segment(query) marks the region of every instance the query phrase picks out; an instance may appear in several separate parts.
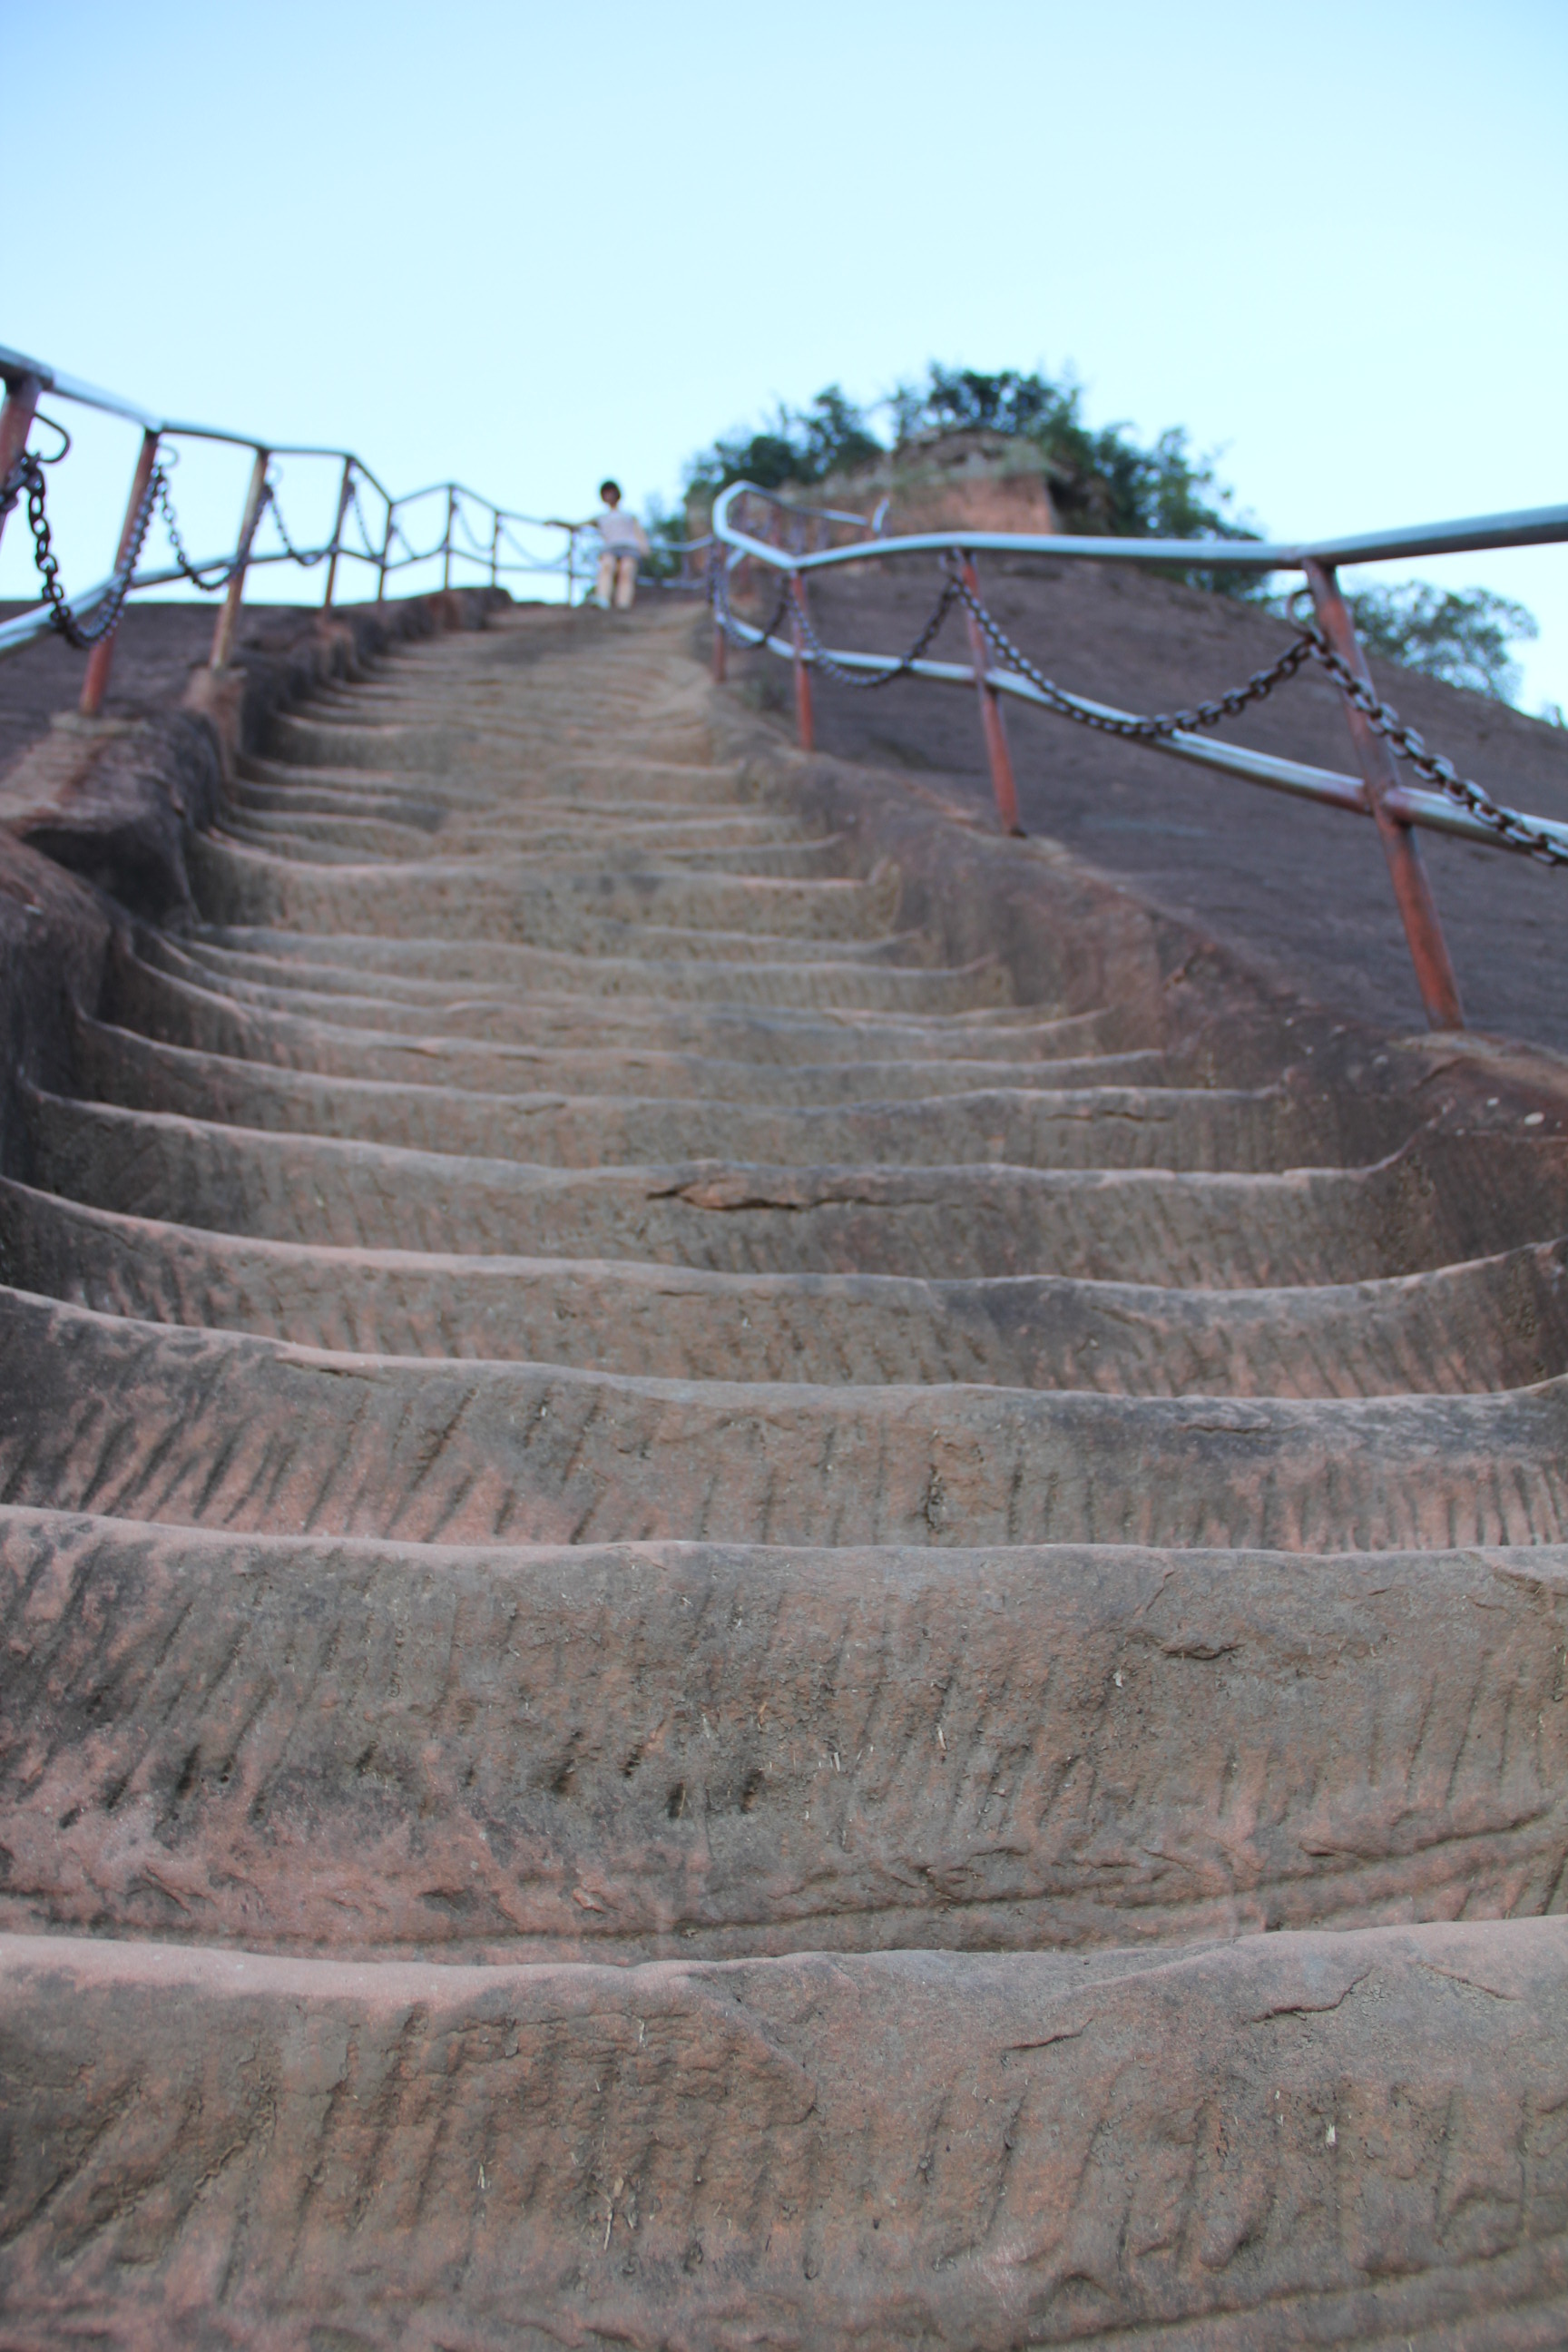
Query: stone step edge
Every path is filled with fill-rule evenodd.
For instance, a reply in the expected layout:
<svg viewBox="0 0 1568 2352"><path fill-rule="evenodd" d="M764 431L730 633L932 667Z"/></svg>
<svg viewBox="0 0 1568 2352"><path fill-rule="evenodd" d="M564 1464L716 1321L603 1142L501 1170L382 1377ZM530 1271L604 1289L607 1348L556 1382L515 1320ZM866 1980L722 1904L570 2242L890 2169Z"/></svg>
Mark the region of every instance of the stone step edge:
<svg viewBox="0 0 1568 2352"><path fill-rule="evenodd" d="M474 1971L301 1961L60 1937L0 1939L16 2147L1 2271L11 2332L53 2342L94 2322L177 2348L209 2343L214 2273L237 2341L387 2341L389 2330L500 2352L525 2311L543 2342L754 2344L760 2310L774 2336L803 2344L946 2342L980 2351L1069 2336L1231 2352L1268 2342L1458 2345L1473 2321L1500 2352L1560 2339L1568 2306L1557 2117L1568 2097L1568 1928L1542 1922L1271 1936L1143 1962L902 1956Z"/></svg>

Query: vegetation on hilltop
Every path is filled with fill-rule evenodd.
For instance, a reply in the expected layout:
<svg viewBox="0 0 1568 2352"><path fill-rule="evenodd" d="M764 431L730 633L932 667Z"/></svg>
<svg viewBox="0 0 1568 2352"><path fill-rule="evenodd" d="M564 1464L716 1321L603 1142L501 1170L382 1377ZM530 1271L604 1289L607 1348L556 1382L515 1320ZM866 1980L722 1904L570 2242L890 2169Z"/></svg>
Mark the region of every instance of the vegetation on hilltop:
<svg viewBox="0 0 1568 2352"><path fill-rule="evenodd" d="M1258 538L1258 532L1237 509L1234 492L1215 473L1214 456L1194 452L1185 428L1170 427L1144 446L1123 422L1093 428L1084 421L1081 387L1069 376L1058 383L1037 371L977 372L930 362L923 381L900 384L887 399L863 410L835 382L801 410L781 403L762 430L720 436L689 463L684 476L688 495L708 499L740 479L771 490L811 488L952 434L981 431L1031 443L1043 458L1054 504L1066 528L1078 534L1132 538ZM1450 683L1507 700L1517 693L1521 677L1511 648L1536 636L1538 625L1524 607L1483 589L1456 591L1413 583L1359 591L1349 598L1363 639L1373 652ZM1190 567L1173 575L1223 593L1271 602L1267 582L1255 575ZM891 440L879 437L870 419L880 411L891 419Z"/></svg>
<svg viewBox="0 0 1568 2352"><path fill-rule="evenodd" d="M1139 446L1123 424L1092 430L1083 421L1081 388L1075 383L1054 383L1037 372L1005 371L989 374L930 363L924 384L902 384L881 404L894 421L893 453L953 433L982 430L1032 442L1044 457L1055 503L1071 530L1091 533L1139 537L1256 537L1230 510L1233 494L1217 481L1210 459L1192 457L1184 429L1169 428L1149 448ZM868 415L832 383L804 410L781 404L762 432L720 437L689 464L686 475L688 491L710 497L738 479L767 489L814 486L887 457L889 446L871 432Z"/></svg>
<svg viewBox="0 0 1568 2352"><path fill-rule="evenodd" d="M1370 650L1456 686L1512 702L1521 683L1521 673L1511 654L1514 644L1532 642L1539 635L1538 624L1526 607L1485 589L1445 590L1428 583L1410 582L1393 586L1374 586L1347 595L1359 633Z"/></svg>

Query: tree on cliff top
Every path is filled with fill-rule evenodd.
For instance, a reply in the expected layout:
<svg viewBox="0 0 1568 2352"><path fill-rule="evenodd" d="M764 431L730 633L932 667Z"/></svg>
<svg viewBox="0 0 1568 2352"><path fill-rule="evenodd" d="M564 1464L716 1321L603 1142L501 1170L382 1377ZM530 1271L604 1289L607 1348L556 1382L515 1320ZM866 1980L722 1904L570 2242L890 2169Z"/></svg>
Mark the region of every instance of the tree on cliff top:
<svg viewBox="0 0 1568 2352"><path fill-rule="evenodd" d="M1089 533L1136 537L1257 536L1231 513L1232 492L1217 481L1210 459L1191 457L1184 430L1172 427L1145 449L1120 424L1092 431L1082 422L1080 388L1074 383L1054 383L1037 373L1006 370L990 375L931 363L923 384L901 384L879 407L893 418L895 452L912 444L979 429L1032 442L1045 457L1055 499L1069 529ZM691 461L685 473L688 492L710 498L734 481L748 480L765 489L814 486L886 457L889 447L871 431L870 412L860 409L837 383L826 386L805 410L782 404L761 432L721 436Z"/></svg>
<svg viewBox="0 0 1568 2352"><path fill-rule="evenodd" d="M889 398L863 411L834 383L801 411L781 404L763 431L719 437L686 467L687 494L710 499L733 481L747 480L766 490L809 487L959 433L982 432L1026 442L1040 452L1057 509L1068 531L1083 535L1136 538L1247 540L1259 535L1236 510L1234 492L1216 477L1213 456L1194 453L1185 429L1171 426L1143 446L1124 422L1093 429L1083 421L1081 387L1071 377L1056 383L1037 371L976 372L930 362L923 381L900 384ZM1504 700L1517 693L1521 677L1511 647L1538 635L1536 623L1526 608L1482 589L1453 591L1413 583L1362 590L1350 598L1361 633L1371 649L1433 677ZM1193 584L1250 599L1267 596L1267 582L1258 575L1188 567L1173 573ZM891 445L873 433L869 418L879 409L891 416Z"/></svg>

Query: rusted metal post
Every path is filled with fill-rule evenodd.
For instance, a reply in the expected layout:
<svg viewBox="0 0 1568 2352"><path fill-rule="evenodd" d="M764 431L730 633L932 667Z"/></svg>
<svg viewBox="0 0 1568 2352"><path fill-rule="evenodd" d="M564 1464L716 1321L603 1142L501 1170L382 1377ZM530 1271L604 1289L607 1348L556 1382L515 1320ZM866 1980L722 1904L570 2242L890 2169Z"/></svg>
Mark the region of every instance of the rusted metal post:
<svg viewBox="0 0 1568 2352"><path fill-rule="evenodd" d="M260 520L267 492L268 451L258 448L255 456L237 542L234 567L216 627L208 668L215 673L223 671L229 664L242 605L245 580L254 538Z"/></svg>
<svg viewBox="0 0 1568 2352"><path fill-rule="evenodd" d="M116 571L130 559L135 540L137 520L153 474L160 436L151 428L143 434L116 557ZM91 648L79 706L81 716L99 716L107 692L119 624Z"/></svg>
<svg viewBox="0 0 1568 2352"><path fill-rule="evenodd" d="M5 403L0 408L0 482L8 477L26 447L38 397L43 388L42 380L36 374L24 373L7 379ZM0 535L4 531L5 515L0 511Z"/></svg>
<svg viewBox="0 0 1568 2352"><path fill-rule="evenodd" d="M1348 696L1344 697L1345 710L1369 804L1382 841L1427 1020L1433 1029L1461 1029L1465 1024L1461 999L1433 895L1411 827L1388 812L1384 795L1399 782L1392 751ZM1333 568L1309 559L1305 570L1319 622L1331 646L1362 684L1373 688L1368 666Z"/></svg>
<svg viewBox="0 0 1568 2352"><path fill-rule="evenodd" d="M443 591L450 587L456 504L456 486L447 485L447 517L443 545Z"/></svg>
<svg viewBox="0 0 1568 2352"><path fill-rule="evenodd" d="M377 603L386 601L386 580L395 530L395 502L388 499L383 546L379 561Z"/></svg>
<svg viewBox="0 0 1568 2352"><path fill-rule="evenodd" d="M721 602L723 576L721 568L723 557L721 543L713 539L708 549L708 577L713 631L711 655L711 674L715 683L724 683L727 674L728 635L722 621Z"/></svg>
<svg viewBox="0 0 1568 2352"><path fill-rule="evenodd" d="M814 718L809 669L806 659L805 622L806 612L805 583L799 571L791 575L791 592L794 653L795 690L798 743L803 751L811 752L815 747Z"/></svg>
<svg viewBox="0 0 1568 2352"><path fill-rule="evenodd" d="M997 812L1005 834L1021 838L1024 831L1019 822L1016 782L1003 713L998 695L987 681L991 662L990 649L974 611L966 607L965 614L983 729ZM979 583L972 557L965 551L961 557L960 569L964 586L979 601Z"/></svg>
<svg viewBox="0 0 1568 2352"><path fill-rule="evenodd" d="M353 492L353 457L345 459L343 468L331 541L323 604L323 609L330 611L333 604L342 530Z"/></svg>

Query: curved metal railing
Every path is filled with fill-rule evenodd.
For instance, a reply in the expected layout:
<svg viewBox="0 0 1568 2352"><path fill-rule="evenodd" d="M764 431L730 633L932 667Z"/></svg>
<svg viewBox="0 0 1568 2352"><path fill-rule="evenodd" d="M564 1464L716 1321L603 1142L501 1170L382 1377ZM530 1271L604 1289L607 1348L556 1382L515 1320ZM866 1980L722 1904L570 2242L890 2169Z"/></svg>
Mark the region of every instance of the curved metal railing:
<svg viewBox="0 0 1568 2352"><path fill-rule="evenodd" d="M26 498L41 559L47 557L47 472L71 446L66 425L37 411L40 398L121 419L139 427L142 435L113 572L68 596L42 561L46 593L33 607L0 625L0 659L57 628L92 648L81 707L89 713L102 706L119 610L130 594L186 580L207 593L227 592L215 637L212 666L222 668L229 658L247 574L257 568L291 563L309 571L326 565L324 606L334 604L342 566L357 565L373 572L378 602L399 573L439 560L443 588L476 580L496 586L521 576L561 578L569 602L589 562L583 544L592 527L508 509L455 479L395 496L357 452L331 445L284 443L153 413L26 355L0 347L0 376L6 393L0 412L0 531L20 499ZM250 452L252 467L234 541L220 552L192 560L184 549L173 508L168 466L181 444L216 445ZM289 464L338 469L333 528L324 540L296 540L283 517L285 478ZM160 519L174 561L151 565L142 560ZM63 446L44 455L28 446L33 424L52 425Z"/></svg>
<svg viewBox="0 0 1568 2352"><path fill-rule="evenodd" d="M1382 841L1428 1016L1436 1027L1463 1025L1458 992L1413 830L1428 827L1568 866L1568 824L1505 808L1434 754L1376 694L1337 574L1348 563L1568 541L1568 507L1555 507L1315 542L1132 539L972 530L888 535L886 501L871 515L795 503L749 483L733 484L715 502L711 539L667 543L684 585L703 577L714 607L714 670L721 677L728 643L761 648L793 663L800 741L812 747L812 671L872 688L906 676L976 691L998 810L1005 830L1019 831L1016 786L1003 712L1009 698L1219 772L1373 819ZM343 563L374 570L378 601L396 575L439 560L443 588L464 568L493 586L519 577L560 577L568 603L590 564L583 545L593 527L506 509L454 479L395 497L355 452L330 445L286 444L154 414L36 360L0 346L0 528L25 494L45 593L37 604L0 625L0 659L56 628L89 651L79 708L89 716L102 708L120 613L129 594L183 580L223 598L209 666L228 665L248 572L277 563L326 569L323 607L331 608ZM1141 717L1089 699L1050 680L1003 631L982 598L975 558L990 552L1213 571L1301 572L1313 611L1293 646L1270 670L1189 711ZM69 429L37 407L42 396L138 425L142 435L113 572L71 596L60 587L48 530L47 473L70 449ZM813 572L878 560L936 558L943 570L938 604L916 642L899 656L828 647L812 624L806 586ZM1282 684L1310 660L1324 665L1342 691L1359 777L1217 741L1205 731ZM248 450L253 463L234 543L216 555L191 560L179 530L168 473L173 456L184 442ZM338 469L333 527L324 541L299 545L283 518L283 474L290 462ZM732 591L752 568L779 581L777 607L762 625L735 613ZM930 648L953 609L964 614L969 661L935 659ZM174 562L151 568L142 561L156 520ZM45 454L29 446L34 422L53 426L62 446ZM1418 781L1401 782L1396 758Z"/></svg>
<svg viewBox="0 0 1568 2352"><path fill-rule="evenodd" d="M1312 542L1134 539L968 530L887 535L885 502L873 518L817 509L837 530L858 522L858 534L813 546L808 510L747 483L735 483L715 501L710 586L714 609L714 674L722 677L728 643L767 651L793 664L799 741L813 748L812 671L870 688L906 676L976 691L998 813L1006 832L1019 833L1016 784L1002 709L1009 698L1221 773L1373 819L1380 834L1428 1019L1436 1028L1464 1025L1459 992L1412 829L1431 828L1568 866L1568 824L1505 808L1436 754L1377 697L1337 574L1342 566L1400 558L1568 541L1568 505ZM1299 617L1297 641L1270 669L1191 711L1148 716L1126 712L1058 687L1016 646L984 604L974 558L985 552L1264 573L1300 570L1313 617ZM925 629L909 650L895 656L826 646L810 619L810 575L874 559L936 558L943 572L940 595ZM1215 740L1204 731L1267 695L1310 661L1325 666L1341 688L1360 772L1359 777ZM778 602L767 622L747 621L733 610L733 593L751 566L779 581ZM928 650L952 608L962 608L968 630L968 662L935 659ZM1418 782L1401 782L1395 759L1411 765Z"/></svg>

